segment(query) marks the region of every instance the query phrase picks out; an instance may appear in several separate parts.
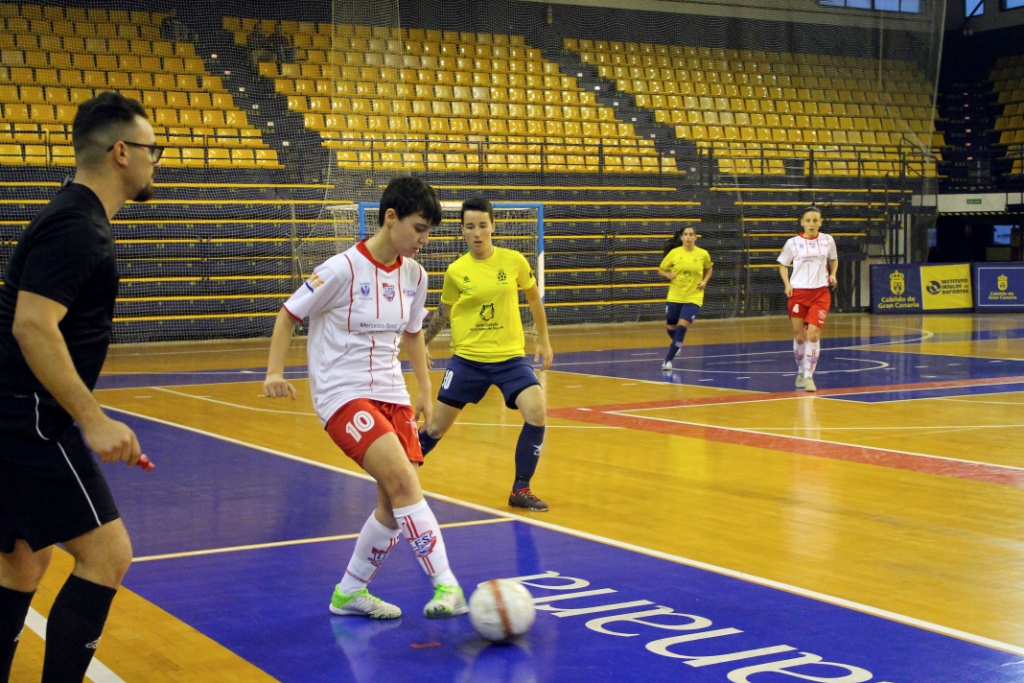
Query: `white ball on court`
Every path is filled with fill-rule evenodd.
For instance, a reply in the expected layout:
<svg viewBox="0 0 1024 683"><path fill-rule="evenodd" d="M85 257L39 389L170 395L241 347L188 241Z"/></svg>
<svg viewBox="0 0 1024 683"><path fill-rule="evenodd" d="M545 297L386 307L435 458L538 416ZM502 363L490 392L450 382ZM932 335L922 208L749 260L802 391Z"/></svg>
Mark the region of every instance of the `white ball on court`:
<svg viewBox="0 0 1024 683"><path fill-rule="evenodd" d="M469 614L471 622L478 633L487 640L494 642L506 642L524 634L531 628L536 614L531 594L523 585L511 579L498 579L480 583L469 600Z"/></svg>

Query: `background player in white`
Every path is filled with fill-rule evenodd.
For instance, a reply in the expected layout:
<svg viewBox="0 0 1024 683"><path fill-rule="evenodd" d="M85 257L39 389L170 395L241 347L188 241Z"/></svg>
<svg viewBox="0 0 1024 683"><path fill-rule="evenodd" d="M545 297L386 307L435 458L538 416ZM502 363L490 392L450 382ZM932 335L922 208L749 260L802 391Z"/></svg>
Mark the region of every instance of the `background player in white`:
<svg viewBox="0 0 1024 683"><path fill-rule="evenodd" d="M362 528L344 577L335 589L329 609L335 614L397 619L402 610L371 595L365 587L403 534L436 589L423 611L428 618L452 617L468 611L463 593L450 567L439 525L423 496L416 464L423 462L416 426L418 415L430 418L432 392L422 328L428 281L424 268L411 259L428 241L430 229L441 223L441 207L434 189L416 177L392 179L382 195L379 213L380 228L374 236L323 263L282 308L275 323L264 389L269 398L295 397L296 389L282 377L286 355L294 329L308 315L310 322L307 350L311 393L316 411L335 443L378 482L378 505ZM398 358L400 341L404 342L419 388L413 412Z"/></svg>
<svg viewBox="0 0 1024 683"><path fill-rule="evenodd" d="M801 212L800 224L803 232L787 241L778 259L780 273L788 300L788 310L794 333L794 351L798 372L795 385L809 391L816 391L813 375L820 355L820 335L830 308L831 298L829 289L837 285L838 258L836 244L832 236L819 232L823 221L821 211L816 207L808 207ZM792 264L793 272L791 277L788 268Z"/></svg>

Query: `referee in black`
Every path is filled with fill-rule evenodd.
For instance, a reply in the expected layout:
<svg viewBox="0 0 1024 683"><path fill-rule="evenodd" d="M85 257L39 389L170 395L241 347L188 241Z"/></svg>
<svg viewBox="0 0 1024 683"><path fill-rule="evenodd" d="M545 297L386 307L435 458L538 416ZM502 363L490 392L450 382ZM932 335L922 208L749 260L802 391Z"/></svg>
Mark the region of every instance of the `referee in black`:
<svg viewBox="0 0 1024 683"><path fill-rule="evenodd" d="M153 198L153 183L162 150L140 103L110 91L81 104L72 123L76 170L73 182L61 188L24 231L14 250L0 288L0 683L6 683L32 598L50 562L53 544L61 543L75 559L75 568L53 603L47 626L42 683L80 683L95 652L112 600L133 558L130 540L92 451L103 461L136 464L142 452L131 428L106 416L92 394L108 349L119 278L110 220L128 200L143 201Z"/></svg>

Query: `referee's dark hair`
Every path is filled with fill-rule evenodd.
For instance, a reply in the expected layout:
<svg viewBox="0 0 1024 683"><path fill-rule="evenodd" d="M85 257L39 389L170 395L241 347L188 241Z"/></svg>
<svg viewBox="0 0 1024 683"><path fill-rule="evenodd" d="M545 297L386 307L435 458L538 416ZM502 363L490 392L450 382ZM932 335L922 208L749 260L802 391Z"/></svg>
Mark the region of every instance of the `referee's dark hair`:
<svg viewBox="0 0 1024 683"><path fill-rule="evenodd" d="M434 188L420 178L410 176L406 177L396 177L389 182L381 197L378 215L378 227L383 226L385 215L388 209L394 209L399 220L415 214L420 214L434 227L440 225L442 218L442 211L440 201Z"/></svg>
<svg viewBox="0 0 1024 683"><path fill-rule="evenodd" d="M126 97L118 93L109 91L102 93L80 105L74 119L72 137L77 166L93 166L100 161L110 145L120 139L135 122L136 117L147 118L146 111L138 101Z"/></svg>
<svg viewBox="0 0 1024 683"><path fill-rule="evenodd" d="M485 212L489 215L490 221L493 225L493 206L489 200L482 196L477 196L464 201L460 211L460 223L464 222L464 216L467 211L474 211Z"/></svg>

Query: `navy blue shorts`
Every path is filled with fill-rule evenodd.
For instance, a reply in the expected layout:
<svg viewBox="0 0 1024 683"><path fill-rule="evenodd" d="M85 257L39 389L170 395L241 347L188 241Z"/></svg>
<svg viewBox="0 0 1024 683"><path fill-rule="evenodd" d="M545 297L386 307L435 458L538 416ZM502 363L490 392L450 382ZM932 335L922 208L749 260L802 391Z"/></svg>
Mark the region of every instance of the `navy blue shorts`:
<svg viewBox="0 0 1024 683"><path fill-rule="evenodd" d="M691 323L697 318L701 310L701 306L696 304L688 303L684 303L668 302L666 308L666 321L668 325L673 325L677 324L679 320L685 320Z"/></svg>
<svg viewBox="0 0 1024 683"><path fill-rule="evenodd" d="M540 384L535 372L525 357L516 357L502 362L486 363L471 361L455 355L450 359L442 381L438 396L438 401L461 410L469 402L475 404L482 400L491 385L497 386L502 393L507 407L511 409L517 409L515 402L519 394L528 387Z"/></svg>

